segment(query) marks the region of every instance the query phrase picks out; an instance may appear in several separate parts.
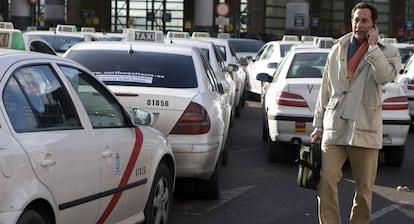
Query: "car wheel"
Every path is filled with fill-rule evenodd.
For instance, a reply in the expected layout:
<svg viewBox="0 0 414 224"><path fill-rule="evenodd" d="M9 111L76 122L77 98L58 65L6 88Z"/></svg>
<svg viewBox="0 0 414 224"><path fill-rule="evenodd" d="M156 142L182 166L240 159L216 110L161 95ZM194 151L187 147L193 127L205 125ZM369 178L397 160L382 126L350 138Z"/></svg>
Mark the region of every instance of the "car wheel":
<svg viewBox="0 0 414 224"><path fill-rule="evenodd" d="M233 128L235 120L235 108L236 107L232 106L230 117L230 119L229 128Z"/></svg>
<svg viewBox="0 0 414 224"><path fill-rule="evenodd" d="M241 108L244 108L245 106L247 95L246 96L246 91L244 88L242 95L241 100L240 104L241 102Z"/></svg>
<svg viewBox="0 0 414 224"><path fill-rule="evenodd" d="M165 164L161 163L158 168L155 176L144 212L145 218L145 224L157 224L168 223L172 204L173 196L173 192L172 187L173 181L172 176L169 170Z"/></svg>
<svg viewBox="0 0 414 224"><path fill-rule="evenodd" d="M229 161L229 152L227 144L228 143L227 138L224 144L224 147L222 153L222 165L224 166L228 165Z"/></svg>
<svg viewBox="0 0 414 224"><path fill-rule="evenodd" d="M241 113L241 99L238 104L237 106L236 104L235 111L235 116L236 118L240 117Z"/></svg>
<svg viewBox="0 0 414 224"><path fill-rule="evenodd" d="M43 218L37 211L33 210L28 210L24 211L22 215L21 215L16 223L17 224L30 224L34 223L39 224L47 224L47 223Z"/></svg>
<svg viewBox="0 0 414 224"><path fill-rule="evenodd" d="M216 161L216 166L214 171L212 175L206 180L201 180L198 182L198 186L197 188L201 198L202 198L210 200L217 200L220 198L221 182L221 177L222 159L220 155L219 158L217 162Z"/></svg>
<svg viewBox="0 0 414 224"><path fill-rule="evenodd" d="M268 142L269 140L269 130L267 121L267 117L264 110L265 110L263 105L262 108L262 112L263 110L262 119L262 139L264 142Z"/></svg>
<svg viewBox="0 0 414 224"><path fill-rule="evenodd" d="M397 146L395 147L388 147L384 148L384 154L385 164L388 166L400 167L402 165L404 158L405 150L405 146Z"/></svg>

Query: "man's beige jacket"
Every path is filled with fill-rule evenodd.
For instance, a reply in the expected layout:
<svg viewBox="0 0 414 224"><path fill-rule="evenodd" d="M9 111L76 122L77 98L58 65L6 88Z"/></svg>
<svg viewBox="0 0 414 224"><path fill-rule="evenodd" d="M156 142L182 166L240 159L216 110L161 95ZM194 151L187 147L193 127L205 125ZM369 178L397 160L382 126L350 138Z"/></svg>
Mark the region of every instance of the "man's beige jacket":
<svg viewBox="0 0 414 224"><path fill-rule="evenodd" d="M349 145L368 148L374 148L378 149L382 147L382 91L383 85L394 80L401 68L401 58L397 48L389 44L385 44L379 40L378 44L378 48L367 52L362 58L357 68L351 81L347 79L347 56L348 46L353 33L349 33L338 40L329 54L324 71L321 86L316 104L313 122L313 126L323 128L323 132L322 143L326 144L345 145Z"/></svg>

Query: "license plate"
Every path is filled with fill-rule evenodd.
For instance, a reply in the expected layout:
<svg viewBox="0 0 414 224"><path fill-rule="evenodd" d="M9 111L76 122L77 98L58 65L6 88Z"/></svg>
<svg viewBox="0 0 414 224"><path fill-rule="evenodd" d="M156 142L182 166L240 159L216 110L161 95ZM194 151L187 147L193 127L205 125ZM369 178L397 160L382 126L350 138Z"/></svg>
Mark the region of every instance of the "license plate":
<svg viewBox="0 0 414 224"><path fill-rule="evenodd" d="M392 138L393 137L387 135L383 136L383 144L392 144Z"/></svg>

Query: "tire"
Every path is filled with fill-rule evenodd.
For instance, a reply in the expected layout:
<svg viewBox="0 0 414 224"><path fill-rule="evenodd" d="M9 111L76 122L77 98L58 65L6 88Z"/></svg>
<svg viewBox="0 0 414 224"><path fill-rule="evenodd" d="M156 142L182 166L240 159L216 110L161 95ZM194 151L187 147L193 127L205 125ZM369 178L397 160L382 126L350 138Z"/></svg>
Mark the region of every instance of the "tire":
<svg viewBox="0 0 414 224"><path fill-rule="evenodd" d="M262 138L263 142L269 142L270 137L269 136L269 130L268 125L267 118L264 106L262 103Z"/></svg>
<svg viewBox="0 0 414 224"><path fill-rule="evenodd" d="M405 146L398 146L394 147L390 147L384 148L384 154L385 164L388 166L396 167L400 167L402 164L404 160L405 152Z"/></svg>
<svg viewBox="0 0 414 224"><path fill-rule="evenodd" d="M262 138L263 142L269 142L270 137L269 136L269 130L267 124L267 117L266 119L265 115L263 115L262 124Z"/></svg>
<svg viewBox="0 0 414 224"><path fill-rule="evenodd" d="M19 218L16 224L47 224L47 223L43 218L37 211L29 209L30 210L25 210Z"/></svg>
<svg viewBox="0 0 414 224"><path fill-rule="evenodd" d="M223 166L227 166L229 162L229 150L227 144L228 146L227 142L228 144L227 138L225 144L224 142L224 147L222 153L222 164Z"/></svg>
<svg viewBox="0 0 414 224"><path fill-rule="evenodd" d="M240 117L241 113L241 100L237 106L236 104L235 111L235 116L236 118Z"/></svg>
<svg viewBox="0 0 414 224"><path fill-rule="evenodd" d="M169 223L170 216L172 203L173 199L173 188L172 190L173 179L171 174L169 170L165 164L161 163L157 170L145 208L144 212L145 218L144 224L165 224Z"/></svg>
<svg viewBox="0 0 414 224"><path fill-rule="evenodd" d="M229 124L229 129L233 128L234 126L236 116L235 115L235 108L233 105L232 107Z"/></svg>
<svg viewBox="0 0 414 224"><path fill-rule="evenodd" d="M220 155L219 158L217 162L216 163L215 169L212 175L206 180L202 180L198 181L197 190L199 193L201 198L209 200L217 200L220 198L221 182L221 177L222 159Z"/></svg>

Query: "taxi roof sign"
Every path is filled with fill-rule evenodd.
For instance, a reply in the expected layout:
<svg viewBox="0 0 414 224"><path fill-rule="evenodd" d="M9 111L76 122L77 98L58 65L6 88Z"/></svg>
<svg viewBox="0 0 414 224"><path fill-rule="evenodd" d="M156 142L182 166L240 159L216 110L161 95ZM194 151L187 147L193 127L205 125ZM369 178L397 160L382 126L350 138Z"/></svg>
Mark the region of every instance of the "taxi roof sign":
<svg viewBox="0 0 414 224"><path fill-rule="evenodd" d="M126 29L123 31L125 35L126 33L126 41L146 41L151 42L164 43L164 35L162 31L152 30L131 29Z"/></svg>
<svg viewBox="0 0 414 224"><path fill-rule="evenodd" d="M209 32L193 32L192 35L193 38L207 38L211 37Z"/></svg>
<svg viewBox="0 0 414 224"><path fill-rule="evenodd" d="M282 40L283 41L299 41L299 37L295 35L283 35Z"/></svg>
<svg viewBox="0 0 414 224"><path fill-rule="evenodd" d="M81 32L93 33L97 32L96 31L94 27L81 27Z"/></svg>
<svg viewBox="0 0 414 224"><path fill-rule="evenodd" d="M173 39L171 38L180 39L190 38L190 34L187 32L172 31L168 31L167 34L167 38Z"/></svg>
<svg viewBox="0 0 414 224"><path fill-rule="evenodd" d="M0 22L0 29L14 29L14 26L12 22Z"/></svg>
<svg viewBox="0 0 414 224"><path fill-rule="evenodd" d="M59 32L77 32L77 29L75 25L65 25L59 24L58 26L57 24L56 31Z"/></svg>
<svg viewBox="0 0 414 224"><path fill-rule="evenodd" d="M21 50L25 50L25 46L23 36L21 31L17 29L0 29L0 47L3 48L7 48Z"/></svg>
<svg viewBox="0 0 414 224"><path fill-rule="evenodd" d="M191 37L196 37L194 38L200 37L202 38L207 37L211 37L209 32L193 32L191 35Z"/></svg>

